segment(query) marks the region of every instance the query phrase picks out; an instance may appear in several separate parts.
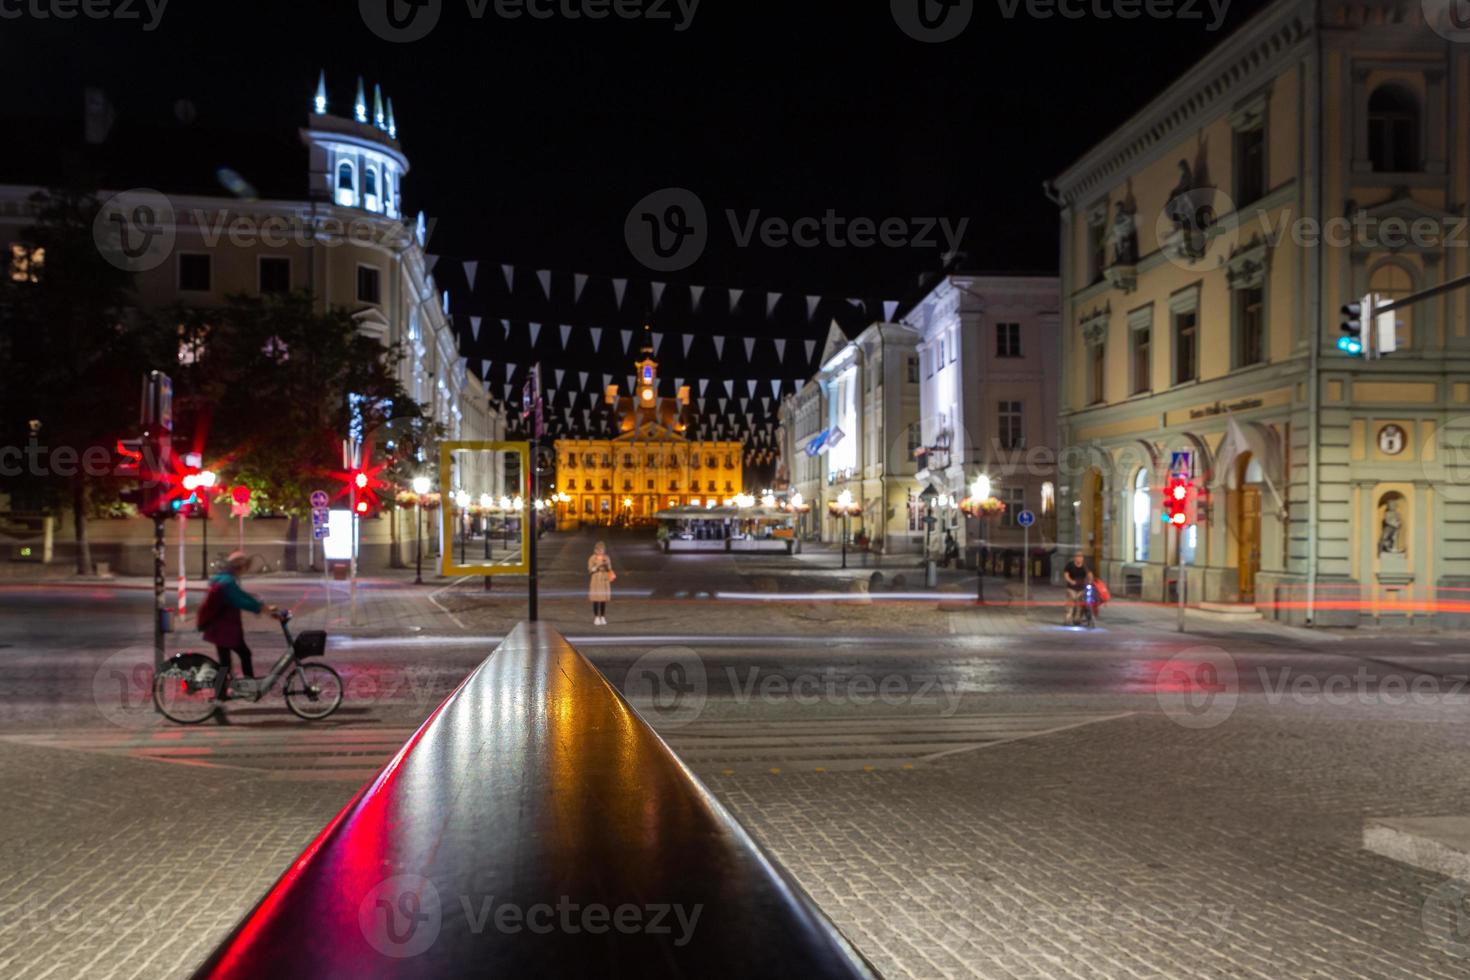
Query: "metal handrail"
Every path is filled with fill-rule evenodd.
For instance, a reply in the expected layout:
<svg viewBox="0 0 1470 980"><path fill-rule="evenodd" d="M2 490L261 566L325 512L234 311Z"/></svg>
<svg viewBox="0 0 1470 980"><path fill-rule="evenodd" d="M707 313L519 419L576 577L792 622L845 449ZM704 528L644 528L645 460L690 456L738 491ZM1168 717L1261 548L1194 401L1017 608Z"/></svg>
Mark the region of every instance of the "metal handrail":
<svg viewBox="0 0 1470 980"><path fill-rule="evenodd" d="M250 978L532 976L866 978L878 974L685 766L598 670L550 626L522 622L446 699L379 774L334 818L194 975L200 978Z"/></svg>

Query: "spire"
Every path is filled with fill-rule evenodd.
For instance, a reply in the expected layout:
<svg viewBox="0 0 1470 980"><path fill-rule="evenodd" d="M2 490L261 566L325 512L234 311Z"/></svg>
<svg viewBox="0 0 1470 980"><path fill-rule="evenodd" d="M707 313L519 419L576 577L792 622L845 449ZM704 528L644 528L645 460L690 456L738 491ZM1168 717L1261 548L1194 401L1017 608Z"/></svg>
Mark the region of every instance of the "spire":
<svg viewBox="0 0 1470 980"><path fill-rule="evenodd" d="M325 72L323 68L320 74L318 83L313 101L313 109L316 115L322 115L326 114L328 106L326 88L326 83Z"/></svg>
<svg viewBox="0 0 1470 980"><path fill-rule="evenodd" d="M357 79L357 84L356 95L354 103L354 115L357 122L366 123L368 120L363 78L359 75Z"/></svg>
<svg viewBox="0 0 1470 980"><path fill-rule="evenodd" d="M373 117L374 125L381 129L385 129L386 125L382 94L380 85L375 84L373 98Z"/></svg>
<svg viewBox="0 0 1470 980"><path fill-rule="evenodd" d="M388 134L391 139L397 139L397 129L392 98L390 96L387 101L387 130Z"/></svg>

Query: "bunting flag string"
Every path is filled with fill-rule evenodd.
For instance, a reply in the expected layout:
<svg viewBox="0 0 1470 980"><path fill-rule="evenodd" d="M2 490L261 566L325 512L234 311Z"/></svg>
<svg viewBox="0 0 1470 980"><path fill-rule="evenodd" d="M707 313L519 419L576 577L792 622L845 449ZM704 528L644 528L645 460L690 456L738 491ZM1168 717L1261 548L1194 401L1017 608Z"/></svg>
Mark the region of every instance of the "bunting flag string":
<svg viewBox="0 0 1470 980"><path fill-rule="evenodd" d="M883 301L884 317L885 322L892 322L894 314L899 304L898 301Z"/></svg>
<svg viewBox="0 0 1470 980"><path fill-rule="evenodd" d="M806 354L806 358L809 364L813 361L816 344L816 340L806 340L804 342Z"/></svg>
<svg viewBox="0 0 1470 980"><path fill-rule="evenodd" d="M469 316L473 341L478 342L482 318L478 316Z"/></svg>
<svg viewBox="0 0 1470 980"><path fill-rule="evenodd" d="M511 264L502 264L501 268L507 287L507 292L514 293L515 267Z"/></svg>
<svg viewBox="0 0 1470 980"><path fill-rule="evenodd" d="M551 297L551 270L537 270L536 274L545 296L548 301Z"/></svg>
<svg viewBox="0 0 1470 980"><path fill-rule="evenodd" d="M625 356L629 354L632 335L632 330L620 330Z"/></svg>
<svg viewBox="0 0 1470 980"><path fill-rule="evenodd" d="M531 346L534 348L538 341L541 324L536 322L531 322L529 325Z"/></svg>
<svg viewBox="0 0 1470 980"><path fill-rule="evenodd" d="M615 293L617 309L621 312L628 281L626 278L615 278L612 280Z"/></svg>
<svg viewBox="0 0 1470 980"><path fill-rule="evenodd" d="M723 349L725 340L725 336L714 335L712 339L718 358L723 358Z"/></svg>
<svg viewBox="0 0 1470 980"><path fill-rule="evenodd" d="M594 352L595 354L600 347L603 328L599 327L591 327L590 330Z"/></svg>
<svg viewBox="0 0 1470 980"><path fill-rule="evenodd" d="M773 314L776 307L784 294L777 292L767 292L767 318L769 319Z"/></svg>
<svg viewBox="0 0 1470 980"><path fill-rule="evenodd" d="M689 334L683 334L681 338L682 344L683 355L687 358L695 335Z"/></svg>
<svg viewBox="0 0 1470 980"><path fill-rule="evenodd" d="M664 291L666 283L658 281L650 281L652 300L651 309L656 312L659 307Z"/></svg>
<svg viewBox="0 0 1470 980"><path fill-rule="evenodd" d="M561 344L563 352L567 349L569 339L572 329L572 325L562 324L559 327Z"/></svg>
<svg viewBox="0 0 1470 980"><path fill-rule="evenodd" d="M753 351L755 343L755 338L751 337L746 337L744 340L744 346L748 363L753 360Z"/></svg>
<svg viewBox="0 0 1470 980"><path fill-rule="evenodd" d="M480 263L476 260L467 260L463 263L463 267L469 291L473 293L477 276L478 268Z"/></svg>
<svg viewBox="0 0 1470 980"><path fill-rule="evenodd" d="M784 353L786 346L786 338L777 338L773 340L777 353L778 362L784 362Z"/></svg>
<svg viewBox="0 0 1470 980"><path fill-rule="evenodd" d="M822 297L818 295L807 295L806 300L808 321L814 319L817 308L821 301Z"/></svg>
<svg viewBox="0 0 1470 980"><path fill-rule="evenodd" d="M695 312L699 310L705 290L705 287L701 285L689 285L692 302L691 310Z"/></svg>
<svg viewBox="0 0 1470 980"><path fill-rule="evenodd" d="M579 302L583 291L589 279L588 275L584 273L574 273L574 293L573 298L574 304Z"/></svg>
<svg viewBox="0 0 1470 980"><path fill-rule="evenodd" d="M738 288L730 288L728 291L728 309L732 313L739 304L744 293L744 289Z"/></svg>

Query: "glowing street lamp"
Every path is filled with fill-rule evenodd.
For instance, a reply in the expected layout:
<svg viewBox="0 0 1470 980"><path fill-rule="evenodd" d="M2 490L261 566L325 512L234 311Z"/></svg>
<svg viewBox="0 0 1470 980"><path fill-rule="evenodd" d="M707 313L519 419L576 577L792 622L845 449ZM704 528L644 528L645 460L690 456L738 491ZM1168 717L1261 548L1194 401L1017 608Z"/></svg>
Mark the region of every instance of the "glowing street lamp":
<svg viewBox="0 0 1470 980"><path fill-rule="evenodd" d="M835 516L840 516L843 520L842 551L842 568L847 569L847 543L850 532L850 519L852 515L861 513L861 505L854 501L850 490L844 489L835 501L829 502L829 512Z"/></svg>
<svg viewBox="0 0 1470 980"><path fill-rule="evenodd" d="M416 518L416 573L415 584L423 584L422 575L422 513L424 497L428 494L432 486L431 480L425 474L412 478L411 486L415 496Z"/></svg>
<svg viewBox="0 0 1470 980"><path fill-rule="evenodd" d="M460 542L461 546L460 553L460 565L466 564L467 511L471 500L469 493L462 489L454 493L454 500L460 511L460 525L461 529Z"/></svg>

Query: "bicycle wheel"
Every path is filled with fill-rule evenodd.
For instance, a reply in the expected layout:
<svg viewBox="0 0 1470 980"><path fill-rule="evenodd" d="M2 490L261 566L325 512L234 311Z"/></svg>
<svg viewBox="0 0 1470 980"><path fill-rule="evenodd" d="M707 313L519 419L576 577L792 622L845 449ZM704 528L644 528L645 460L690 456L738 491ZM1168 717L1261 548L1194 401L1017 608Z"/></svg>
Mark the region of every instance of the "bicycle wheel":
<svg viewBox="0 0 1470 980"><path fill-rule="evenodd" d="M156 675L153 686L153 700L159 711L170 720L180 724L197 724L213 716L218 707L214 694L214 685L219 665L205 654L191 653L171 658Z"/></svg>
<svg viewBox="0 0 1470 980"><path fill-rule="evenodd" d="M331 667L318 663L303 663L287 674L284 695L288 708L299 717L308 720L320 720L326 718L340 706L343 695L343 684L339 674Z"/></svg>

